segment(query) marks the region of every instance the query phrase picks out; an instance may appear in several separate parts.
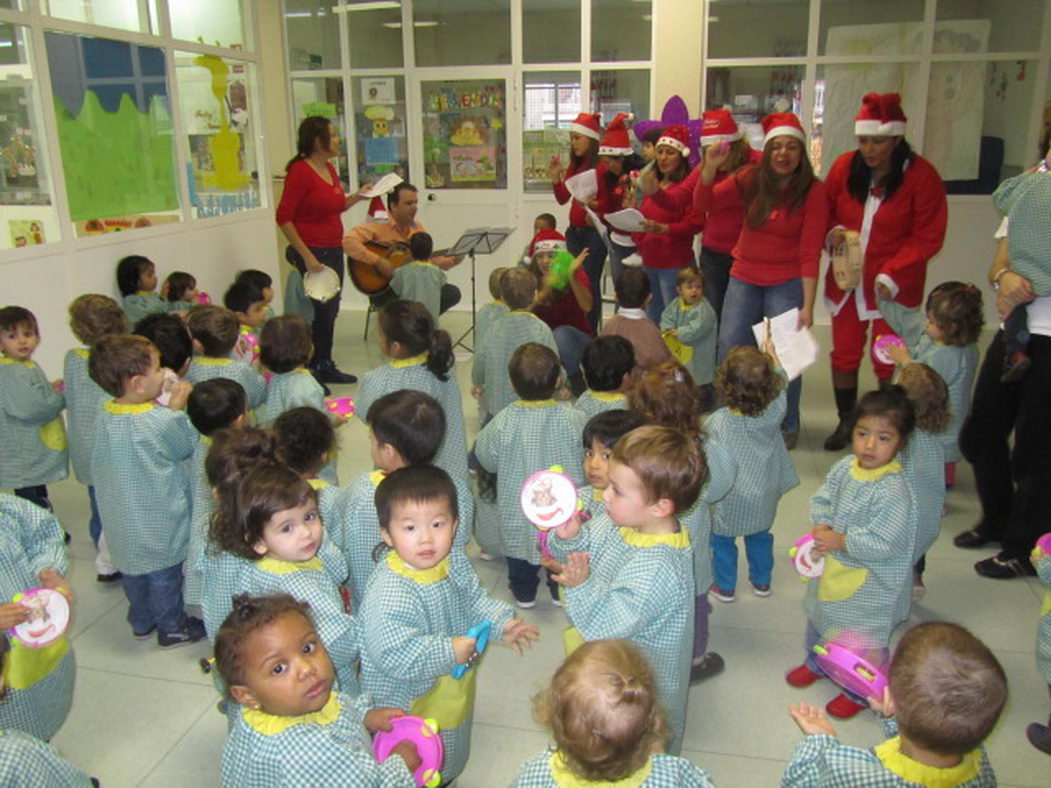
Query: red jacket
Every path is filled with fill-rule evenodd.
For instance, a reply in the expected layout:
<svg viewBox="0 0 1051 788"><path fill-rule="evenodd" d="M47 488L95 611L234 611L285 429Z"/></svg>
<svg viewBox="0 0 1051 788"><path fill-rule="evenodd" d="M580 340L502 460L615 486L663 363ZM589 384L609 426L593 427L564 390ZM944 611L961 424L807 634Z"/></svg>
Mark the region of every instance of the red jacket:
<svg viewBox="0 0 1051 788"><path fill-rule="evenodd" d="M918 307L923 299L927 262L942 248L947 224L947 205L944 185L938 173L928 161L915 154L905 170L902 184L890 199L882 201L873 218L865 254L863 287L867 308L876 309L874 285L877 275L884 274L899 288L894 299L908 307ZM824 184L830 205L829 229L838 226L861 232L865 206L848 192L847 183L854 150L840 155L830 169ZM847 295L836 286L830 265L825 278L825 295L832 305L841 304Z"/></svg>
<svg viewBox="0 0 1051 788"><path fill-rule="evenodd" d="M571 227L587 227L591 226L583 205L573 198L565 184L565 180L580 172L587 171L588 166L578 170L572 163L567 169L564 180L557 183L552 183L553 193L560 206L572 200L569 217ZM598 185L598 192L595 198L601 206L605 199L605 177L606 167L604 163L599 163L596 168L596 177Z"/></svg>
<svg viewBox="0 0 1051 788"><path fill-rule="evenodd" d="M330 163L326 163L332 183L326 183L304 159L294 163L286 176L283 192L276 213L277 225L282 226L291 221L307 247L342 247L343 230L341 216L346 206L346 198L336 170Z"/></svg>
<svg viewBox="0 0 1051 788"><path fill-rule="evenodd" d="M731 204L719 210L714 210L706 214L698 212L695 204L695 210L702 222L702 247L721 253L730 253L738 240L744 221L744 202L739 200L736 204ZM758 164L762 158L762 151L752 149L749 156L749 163ZM716 174L716 184L732 175L721 171ZM701 167L697 167L691 175L695 183Z"/></svg>
<svg viewBox="0 0 1051 788"><path fill-rule="evenodd" d="M632 236L645 267L665 269L679 269L693 262L693 238L701 230L701 223L693 210L692 202L693 185L691 172L683 181L671 184L646 197L639 210L646 218L668 225L668 233L634 233Z"/></svg>

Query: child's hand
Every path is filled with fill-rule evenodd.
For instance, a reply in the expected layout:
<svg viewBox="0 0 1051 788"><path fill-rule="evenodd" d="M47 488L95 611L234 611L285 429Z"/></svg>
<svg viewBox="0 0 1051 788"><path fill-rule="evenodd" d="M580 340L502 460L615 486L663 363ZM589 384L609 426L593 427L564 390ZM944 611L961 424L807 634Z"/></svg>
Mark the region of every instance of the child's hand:
<svg viewBox="0 0 1051 788"><path fill-rule="evenodd" d="M563 565L551 556L547 555L541 555L541 566L553 575L561 573L563 569Z"/></svg>
<svg viewBox="0 0 1051 788"><path fill-rule="evenodd" d="M24 622L29 619L29 610L18 603L5 603L0 605L0 629L8 629Z"/></svg>
<svg viewBox="0 0 1051 788"><path fill-rule="evenodd" d="M504 626L502 640L520 655L523 653L523 647L531 647L533 641L539 638L538 626L526 624L522 618L513 618Z"/></svg>
<svg viewBox="0 0 1051 788"><path fill-rule="evenodd" d="M172 410L181 410L185 409L189 395L192 390L192 384L187 381L179 381L172 389L168 407Z"/></svg>
<svg viewBox="0 0 1051 788"><path fill-rule="evenodd" d="M556 535L561 539L569 540L574 538L579 534L582 524L581 513L578 511L565 523L554 529Z"/></svg>
<svg viewBox="0 0 1051 788"><path fill-rule="evenodd" d="M585 583L591 573L589 565L590 557L589 553L570 553L562 567L562 571L557 575L552 576L553 580L568 587L575 587Z"/></svg>
<svg viewBox="0 0 1051 788"><path fill-rule="evenodd" d="M588 248L585 248L572 260L569 271L570 275L576 272L581 266L587 257L589 252Z"/></svg>
<svg viewBox="0 0 1051 788"><path fill-rule="evenodd" d="M814 542L817 549L824 553L834 551L845 551L846 547L846 538L844 534L834 531L828 524L819 524L814 527L812 532L814 536Z"/></svg>
<svg viewBox="0 0 1051 788"><path fill-rule="evenodd" d="M385 732L392 730L392 720L402 716L407 716L408 712L402 709L391 707L377 707L367 711L364 718L363 723L366 728L370 733Z"/></svg>
<svg viewBox="0 0 1051 788"><path fill-rule="evenodd" d="M567 386L564 385L556 390L554 398L560 401L566 401L574 399L572 392Z"/></svg>
<svg viewBox="0 0 1051 788"><path fill-rule="evenodd" d="M454 636L452 639L452 644L457 664L465 664L470 658L474 654L476 642L474 638L463 636Z"/></svg>
<svg viewBox="0 0 1051 788"><path fill-rule="evenodd" d="M789 707L789 714L804 734L826 734L832 736L837 735L833 726L829 723L822 710L805 702L799 702Z"/></svg>
<svg viewBox="0 0 1051 788"><path fill-rule="evenodd" d="M895 710L894 704L890 692L889 687L884 687L881 700L871 697L867 698L870 707L879 714L884 717L890 717L894 716Z"/></svg>
<svg viewBox="0 0 1051 788"><path fill-rule="evenodd" d="M678 336L678 332L677 328L670 328L672 329L667 329L664 333L669 336L676 337Z"/></svg>
<svg viewBox="0 0 1051 788"><path fill-rule="evenodd" d="M402 758L406 765L410 773L414 773L422 764L422 760L419 755L416 747L414 743L406 739L402 741L391 750L391 755L396 755Z"/></svg>
<svg viewBox="0 0 1051 788"><path fill-rule="evenodd" d="M477 385L471 387L471 394L475 399L479 399L483 396L484 392L484 386Z"/></svg>
<svg viewBox="0 0 1051 788"><path fill-rule="evenodd" d="M68 583L62 574L55 569L44 569L39 572L38 577L42 587L55 590L61 593L71 602L73 598L71 589Z"/></svg>
<svg viewBox="0 0 1051 788"><path fill-rule="evenodd" d="M52 389L56 392L60 393L64 391L65 387L63 379L57 379L51 383Z"/></svg>
<svg viewBox="0 0 1051 788"><path fill-rule="evenodd" d="M908 363L911 359L911 355L906 347L898 345L890 345L885 348L887 354L897 366L903 365Z"/></svg>

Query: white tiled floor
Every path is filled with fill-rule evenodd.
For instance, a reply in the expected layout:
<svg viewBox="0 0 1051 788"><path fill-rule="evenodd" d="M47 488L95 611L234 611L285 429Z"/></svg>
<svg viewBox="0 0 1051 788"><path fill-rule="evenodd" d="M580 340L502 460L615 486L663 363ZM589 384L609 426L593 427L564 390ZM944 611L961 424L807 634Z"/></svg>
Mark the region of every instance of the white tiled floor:
<svg viewBox="0 0 1051 788"><path fill-rule="evenodd" d="M210 680L199 671L196 660L209 654L205 645L161 653L152 641L134 642L124 619L126 603L119 587L102 587L94 581L93 549L87 534L87 496L80 484L69 481L52 486L53 500L65 527L73 533L71 579L77 597L74 642L79 667L73 711L53 743L71 760L109 786L204 786L217 784L219 755L226 730ZM710 771L719 786L774 786L800 735L784 710L798 698L824 704L835 692L827 681L801 692L787 687L781 675L802 658L802 586L785 554L791 541L808 526L808 500L836 457L821 450L821 443L834 424L827 368L822 361L806 374L803 427L799 447L792 453L802 484L783 498L774 530L778 560L771 599L757 599L744 588L734 604L713 603L711 646L726 658L726 673L691 690L684 754ZM980 579L970 565L989 552L966 552L952 547L951 537L975 521L976 505L969 466L962 465L956 489L951 492L943 532L928 559L927 596L914 611L914 619L948 618L968 626L997 652L1011 680L1011 696L1007 710L988 743L993 763L1004 786L1045 786L1051 783L1051 760L1028 745L1023 732L1027 722L1046 719L1050 709L1047 690L1034 667L1033 649L1038 607L1044 590L1035 579L998 581ZM560 662L564 614L543 601L526 615L540 626L543 640L522 659L503 647L492 649L480 670L471 762L457 784L462 788L506 786L524 760L542 749L547 737L531 718L530 697ZM372 336L369 348L362 345L363 312L344 312L340 319L337 358L343 368L359 374L382 362ZM367 438L360 422L353 421L342 430L341 476L345 481L365 468L369 453L357 450ZM878 725L866 715L837 726L844 742L870 747L879 741ZM510 599L502 564L475 562L482 581L497 598ZM462 352L456 374L466 392L471 357ZM466 325L463 314L442 318L455 337ZM476 409L465 402L469 438L477 432ZM828 345L827 330L818 329L819 338Z"/></svg>

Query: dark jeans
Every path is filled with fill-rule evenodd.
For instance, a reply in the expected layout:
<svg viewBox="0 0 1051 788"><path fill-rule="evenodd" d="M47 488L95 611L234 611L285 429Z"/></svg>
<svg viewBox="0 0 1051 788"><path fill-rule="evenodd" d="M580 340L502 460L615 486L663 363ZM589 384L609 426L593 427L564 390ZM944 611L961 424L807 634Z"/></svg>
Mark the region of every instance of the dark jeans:
<svg viewBox="0 0 1051 788"><path fill-rule="evenodd" d="M601 316L601 278L607 254L607 248L600 235L593 226L581 227L570 226L565 234L567 249L575 258L585 247L590 252L582 265L587 274L591 288L593 300L592 308L588 313L588 318L593 330L597 332Z"/></svg>
<svg viewBox="0 0 1051 788"><path fill-rule="evenodd" d="M37 485L28 487L18 488L13 491L16 496L35 504L53 513L53 507L49 499L48 491L46 485Z"/></svg>
<svg viewBox="0 0 1051 788"><path fill-rule="evenodd" d="M509 580L509 586L516 600L526 602L535 600L539 583L539 573L542 567L538 565L534 565L522 559L507 557ZM558 584L551 579L551 573L545 569L546 581L553 600L558 600Z"/></svg>
<svg viewBox="0 0 1051 788"><path fill-rule="evenodd" d="M101 521L97 505L94 487L88 485L88 490L91 513L91 518L89 522L89 533L93 542L97 547L99 539L101 535Z"/></svg>
<svg viewBox="0 0 1051 788"><path fill-rule="evenodd" d="M1003 558L1027 558L1038 537L1051 529L1051 359L1051 336L1032 335L1027 348L1033 365L1021 380L1007 384L1000 382L1005 356L1005 342L1003 331L997 333L987 351L977 377L970 415L963 425L959 443L964 457L972 464L982 512L982 530L1003 543ZM1013 446L1008 444L1013 432Z"/></svg>
<svg viewBox="0 0 1051 788"><path fill-rule="evenodd" d="M552 333L559 351L560 360L567 375L571 376L579 372L583 353L592 338L575 326L563 325L554 329Z"/></svg>
<svg viewBox="0 0 1051 788"><path fill-rule="evenodd" d="M182 590L183 582L183 566L181 562L172 567L141 575L123 574L123 587L130 604L127 619L134 633L147 633L155 626L162 635L183 631L187 625L187 616L184 610Z"/></svg>
<svg viewBox="0 0 1051 788"><path fill-rule="evenodd" d="M441 315L460 302L461 298L461 292L459 288L451 284L446 284L442 286L440 294L440 307L439 311Z"/></svg>
<svg viewBox="0 0 1051 788"><path fill-rule="evenodd" d="M729 253L717 252L702 245L700 259L700 269L704 278L704 295L716 313L717 317L721 318L722 308L729 280L730 271L733 261L733 256Z"/></svg>
<svg viewBox="0 0 1051 788"><path fill-rule="evenodd" d="M314 309L314 319L312 325L312 336L314 347L314 361L318 362L331 360L332 354L334 327L340 308L341 294L337 295L328 301L322 302L311 299ZM309 247L320 263L336 271L342 288L344 280L344 253L342 247ZM307 273L305 263L295 248L289 245L286 250L286 260L303 274Z"/></svg>
<svg viewBox="0 0 1051 788"><path fill-rule="evenodd" d="M1003 324L1003 330L1005 346L1005 351L1008 357L1017 352L1025 353L1030 337L1028 329L1028 315L1026 305L1022 304L1014 308Z"/></svg>

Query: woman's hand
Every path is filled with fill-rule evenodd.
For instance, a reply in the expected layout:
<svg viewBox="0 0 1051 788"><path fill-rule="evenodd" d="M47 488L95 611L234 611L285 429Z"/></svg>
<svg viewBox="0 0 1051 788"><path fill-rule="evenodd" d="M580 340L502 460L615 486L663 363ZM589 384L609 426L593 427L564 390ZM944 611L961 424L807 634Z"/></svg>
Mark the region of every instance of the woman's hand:
<svg viewBox="0 0 1051 788"><path fill-rule="evenodd" d="M655 164L646 168L641 172L638 181L638 187L642 194L647 196L654 194L659 190L660 186L656 173L657 169Z"/></svg>
<svg viewBox="0 0 1051 788"><path fill-rule="evenodd" d="M718 170L729 160L732 150L732 146L721 153L719 151L719 144L717 143L704 148L703 166L701 176L705 184L710 184L714 182Z"/></svg>
<svg viewBox="0 0 1051 788"><path fill-rule="evenodd" d="M798 331L806 328L810 328L813 324L813 306L803 306L799 311L796 330Z"/></svg>
<svg viewBox="0 0 1051 788"><path fill-rule="evenodd" d="M324 270L325 266L317 260L316 256L312 253L303 256L305 267L308 273L319 273Z"/></svg>
<svg viewBox="0 0 1051 788"><path fill-rule="evenodd" d="M669 225L648 219L645 219L643 225L643 232L655 234L666 234L669 230Z"/></svg>
<svg viewBox="0 0 1051 788"><path fill-rule="evenodd" d="M1008 270L1001 274L998 281L1000 285L996 298L997 311L1002 319L1006 318L1016 307L1033 301L1036 295L1029 281L1015 272Z"/></svg>
<svg viewBox="0 0 1051 788"><path fill-rule="evenodd" d="M571 277L581 266L587 257L589 252L589 248L585 248L572 260L569 271Z"/></svg>
<svg viewBox="0 0 1051 788"><path fill-rule="evenodd" d="M548 174L554 184L560 183L564 178L564 174L560 157L556 154L552 155L549 167Z"/></svg>

